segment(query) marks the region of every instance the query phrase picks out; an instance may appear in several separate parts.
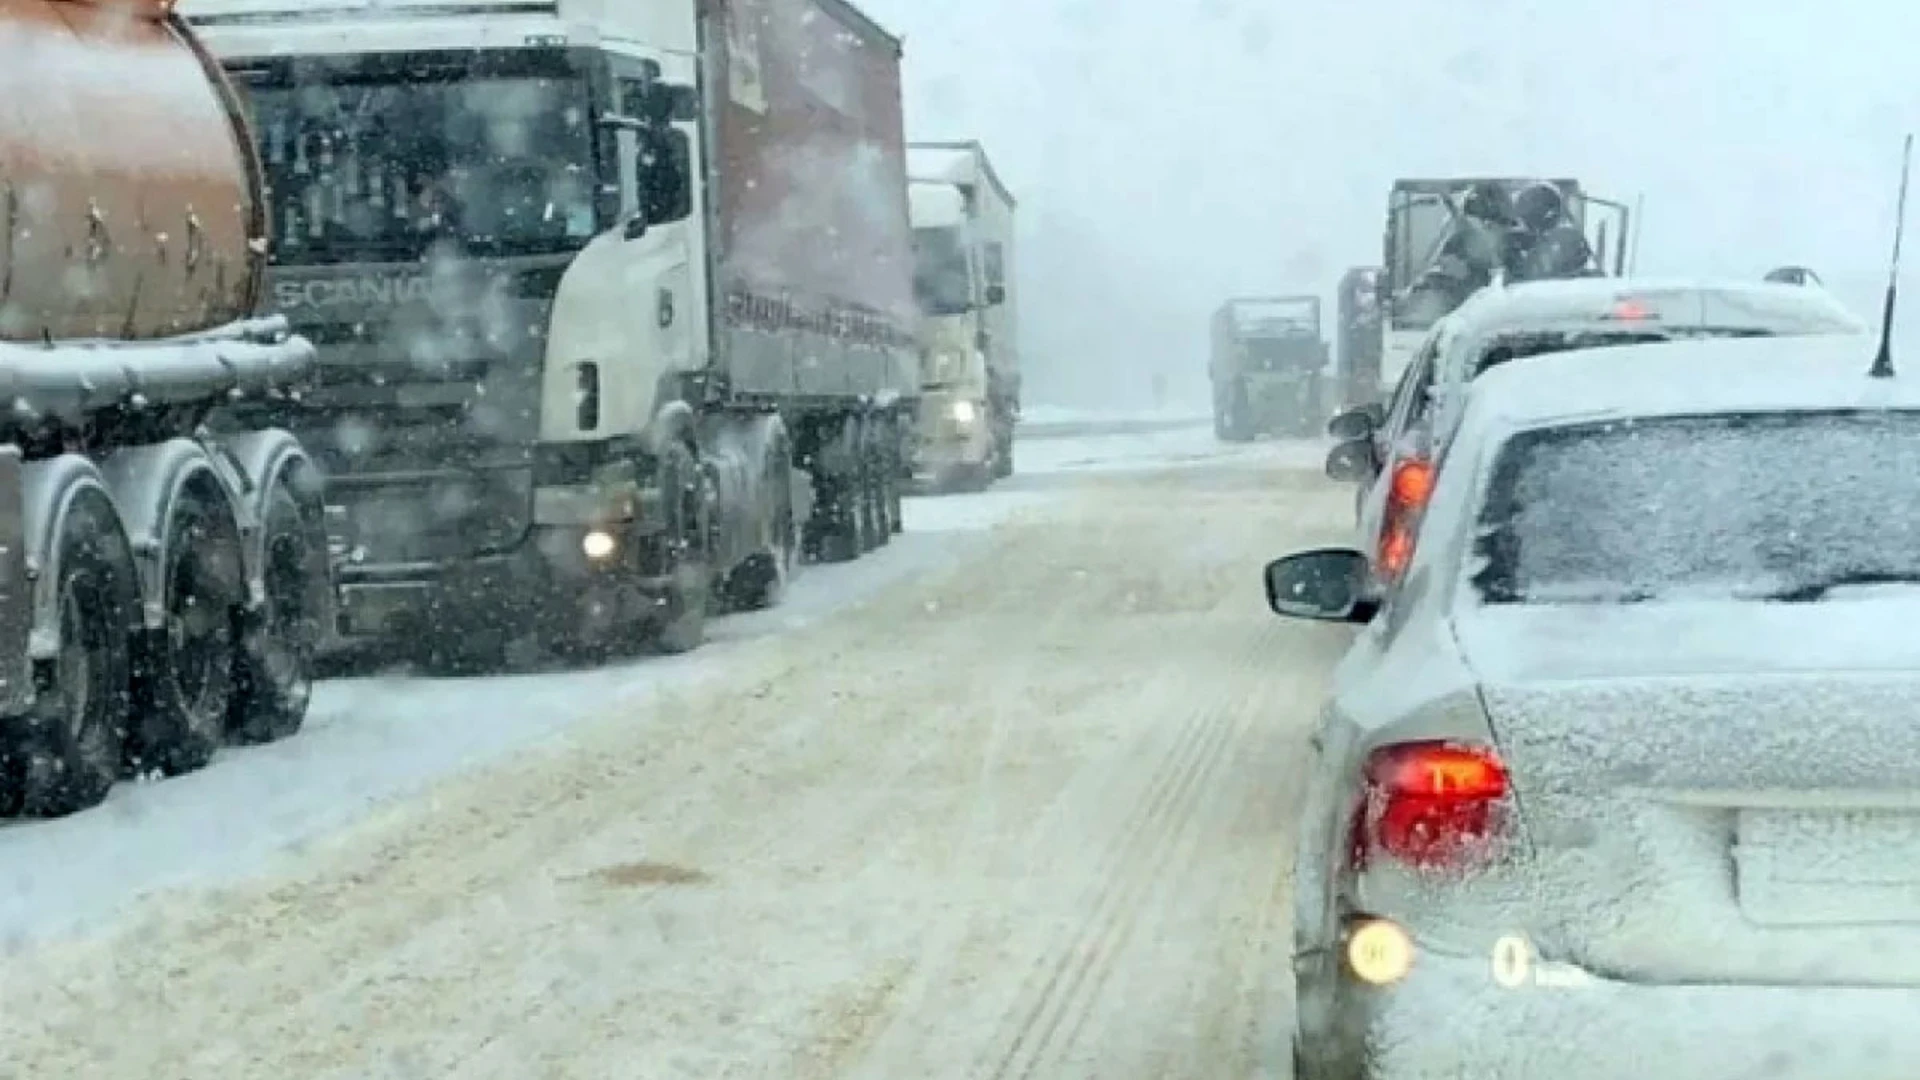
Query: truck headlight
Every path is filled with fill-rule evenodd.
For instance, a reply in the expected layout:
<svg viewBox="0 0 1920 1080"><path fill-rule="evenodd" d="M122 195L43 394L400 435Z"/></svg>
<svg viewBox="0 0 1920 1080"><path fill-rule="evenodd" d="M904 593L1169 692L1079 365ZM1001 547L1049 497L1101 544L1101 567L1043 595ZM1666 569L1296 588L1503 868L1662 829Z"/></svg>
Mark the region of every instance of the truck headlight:
<svg viewBox="0 0 1920 1080"><path fill-rule="evenodd" d="M953 420L962 425L972 424L977 417L976 405L969 401L955 401L950 408L950 415Z"/></svg>
<svg viewBox="0 0 1920 1080"><path fill-rule="evenodd" d="M618 545L612 534L603 529L594 529L587 532L582 539L583 553L591 560L603 560L613 555Z"/></svg>

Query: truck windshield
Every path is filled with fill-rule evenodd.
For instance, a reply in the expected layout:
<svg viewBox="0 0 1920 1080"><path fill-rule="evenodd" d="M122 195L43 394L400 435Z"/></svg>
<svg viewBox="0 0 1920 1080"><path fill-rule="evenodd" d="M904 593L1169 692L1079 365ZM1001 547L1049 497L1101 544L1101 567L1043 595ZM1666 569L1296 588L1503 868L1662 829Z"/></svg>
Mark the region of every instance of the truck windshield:
<svg viewBox="0 0 1920 1080"><path fill-rule="evenodd" d="M950 315L966 313L972 307L971 284L965 243L961 228L949 226L914 229L915 269L914 284L917 299L924 313L930 315Z"/></svg>
<svg viewBox="0 0 1920 1080"><path fill-rule="evenodd" d="M596 233L592 167L593 144L586 83L575 77L484 77L426 81L404 79L252 85L249 94L258 125L274 224L276 261L291 264L417 260L433 245L451 242L466 253L500 255L547 253L579 247Z"/></svg>
<svg viewBox="0 0 1920 1080"><path fill-rule="evenodd" d="M1321 358L1318 338L1308 335L1287 336L1255 336L1241 339L1247 370L1266 371L1295 371L1316 367Z"/></svg>

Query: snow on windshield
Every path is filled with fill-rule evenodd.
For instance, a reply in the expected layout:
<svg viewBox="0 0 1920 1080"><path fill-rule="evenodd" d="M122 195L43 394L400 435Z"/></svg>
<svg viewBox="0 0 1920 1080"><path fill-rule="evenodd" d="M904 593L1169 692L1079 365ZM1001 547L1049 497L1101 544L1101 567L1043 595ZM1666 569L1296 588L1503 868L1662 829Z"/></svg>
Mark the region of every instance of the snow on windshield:
<svg viewBox="0 0 1920 1080"><path fill-rule="evenodd" d="M1496 467L1481 520L1475 584L1488 603L1630 600L1687 595L1753 597L1839 577L1920 575L1920 414L1903 411L1684 417L1579 425L1528 433L1510 441Z"/></svg>

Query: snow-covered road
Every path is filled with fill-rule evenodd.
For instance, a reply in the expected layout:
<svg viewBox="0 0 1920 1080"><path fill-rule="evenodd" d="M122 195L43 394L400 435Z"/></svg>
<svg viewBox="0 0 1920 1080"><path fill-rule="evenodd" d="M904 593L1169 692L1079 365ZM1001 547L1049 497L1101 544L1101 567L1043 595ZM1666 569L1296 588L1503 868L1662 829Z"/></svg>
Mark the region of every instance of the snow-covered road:
<svg viewBox="0 0 1920 1080"><path fill-rule="evenodd" d="M897 544L855 564L807 571L779 610L716 622L714 644L694 654L586 672L458 681L365 678L326 686L308 730L285 744L230 754L199 775L121 791L100 811L0 831L0 925L12 945L0 994L0 1076L258 1077L1185 1076L1283 1074L1265 1026L1285 1013L1269 976L1284 970L1286 833L1298 740L1345 633L1278 623L1263 611L1257 568L1270 553L1342 536L1351 500L1317 477L1318 448L1274 444L1221 449L1204 426L1136 436L1024 442L1021 475L985 495L916 500Z"/></svg>

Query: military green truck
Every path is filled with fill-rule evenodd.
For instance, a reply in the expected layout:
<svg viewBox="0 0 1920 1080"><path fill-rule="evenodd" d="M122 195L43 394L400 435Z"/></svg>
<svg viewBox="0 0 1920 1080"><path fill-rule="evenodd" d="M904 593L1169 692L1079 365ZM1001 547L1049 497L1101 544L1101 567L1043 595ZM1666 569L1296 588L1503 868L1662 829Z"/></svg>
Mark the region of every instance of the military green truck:
<svg viewBox="0 0 1920 1080"><path fill-rule="evenodd" d="M1213 408L1216 436L1225 442L1245 442L1264 434L1300 437L1318 435L1326 419L1323 385L1331 353L1321 329L1321 299L1312 295L1237 298L1225 302L1213 315L1209 372L1213 390Z"/></svg>

